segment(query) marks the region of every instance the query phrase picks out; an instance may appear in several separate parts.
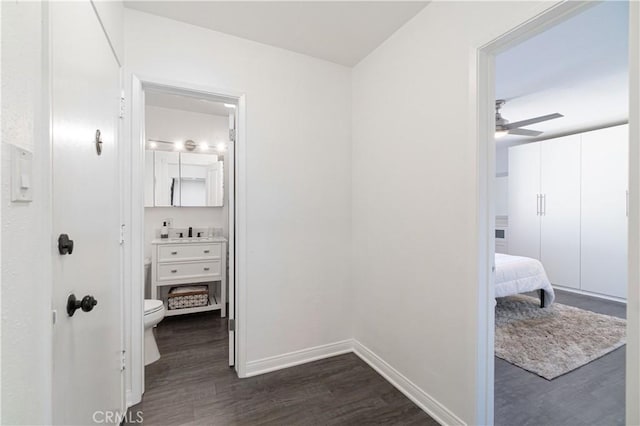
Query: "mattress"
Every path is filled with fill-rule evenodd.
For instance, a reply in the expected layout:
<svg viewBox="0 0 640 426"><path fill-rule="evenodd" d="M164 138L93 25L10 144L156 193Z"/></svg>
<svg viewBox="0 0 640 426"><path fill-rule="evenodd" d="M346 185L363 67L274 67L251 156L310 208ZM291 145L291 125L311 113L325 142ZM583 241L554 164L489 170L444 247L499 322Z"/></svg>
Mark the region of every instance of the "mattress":
<svg viewBox="0 0 640 426"><path fill-rule="evenodd" d="M541 262L532 258L495 253L495 297L503 297L537 290L541 290L545 291L545 307L550 306L553 302L555 298L554 291L548 278Z"/></svg>

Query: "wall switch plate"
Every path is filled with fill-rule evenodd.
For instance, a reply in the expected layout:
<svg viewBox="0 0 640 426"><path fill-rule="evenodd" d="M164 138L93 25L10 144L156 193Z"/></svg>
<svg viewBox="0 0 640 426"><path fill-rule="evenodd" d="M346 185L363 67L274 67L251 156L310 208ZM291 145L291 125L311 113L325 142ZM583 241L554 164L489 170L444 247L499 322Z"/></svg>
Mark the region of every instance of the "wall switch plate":
<svg viewBox="0 0 640 426"><path fill-rule="evenodd" d="M33 153L27 150L11 144L11 202L29 202L33 201Z"/></svg>

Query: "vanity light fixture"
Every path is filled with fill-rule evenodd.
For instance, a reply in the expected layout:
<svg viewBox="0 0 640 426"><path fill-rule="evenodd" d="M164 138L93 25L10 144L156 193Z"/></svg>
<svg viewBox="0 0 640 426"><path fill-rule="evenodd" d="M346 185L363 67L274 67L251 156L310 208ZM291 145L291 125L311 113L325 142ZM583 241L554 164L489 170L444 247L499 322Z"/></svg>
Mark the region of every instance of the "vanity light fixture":
<svg viewBox="0 0 640 426"><path fill-rule="evenodd" d="M152 141L150 142L149 143L149 147L153 149L157 148L157 143L153 141Z"/></svg>
<svg viewBox="0 0 640 426"><path fill-rule="evenodd" d="M227 145L223 142L221 142L216 145L216 149L218 152L222 152L226 151L227 147Z"/></svg>
<svg viewBox="0 0 640 426"><path fill-rule="evenodd" d="M203 143L200 143L199 147L201 151L208 151L209 149L209 145L205 142L201 142Z"/></svg>
<svg viewBox="0 0 640 426"><path fill-rule="evenodd" d="M177 141L175 142L174 143L174 149L179 151L184 149L184 143L181 141Z"/></svg>
<svg viewBox="0 0 640 426"><path fill-rule="evenodd" d="M236 107L236 105L235 104L223 103L224 107L229 108L235 109Z"/></svg>

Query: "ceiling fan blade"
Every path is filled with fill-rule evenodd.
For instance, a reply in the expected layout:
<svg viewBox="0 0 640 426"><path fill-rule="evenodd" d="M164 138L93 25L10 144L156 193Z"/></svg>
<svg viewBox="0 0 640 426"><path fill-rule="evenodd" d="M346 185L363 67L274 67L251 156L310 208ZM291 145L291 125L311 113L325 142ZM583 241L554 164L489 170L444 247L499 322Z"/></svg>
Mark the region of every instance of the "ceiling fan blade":
<svg viewBox="0 0 640 426"><path fill-rule="evenodd" d="M557 113L551 114L537 117L508 124L504 126L508 130L517 128L524 127L534 124L558 118L565 117L561 114Z"/></svg>
<svg viewBox="0 0 640 426"><path fill-rule="evenodd" d="M531 130L520 128L515 128L517 129L512 129L508 130L508 133L512 135L529 136L538 136L542 134L544 132L539 131Z"/></svg>

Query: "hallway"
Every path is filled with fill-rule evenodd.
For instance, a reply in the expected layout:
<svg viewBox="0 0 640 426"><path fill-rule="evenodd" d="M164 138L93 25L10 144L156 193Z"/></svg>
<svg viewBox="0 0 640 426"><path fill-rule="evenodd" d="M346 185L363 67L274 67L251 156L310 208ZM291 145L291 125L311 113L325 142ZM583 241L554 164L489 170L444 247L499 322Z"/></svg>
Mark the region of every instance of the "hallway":
<svg viewBox="0 0 640 426"><path fill-rule="evenodd" d="M321 425L356 424L435 425L438 424L355 355L348 354L262 375L240 380L227 365L227 347L226 319L221 319L218 311L199 314L166 318L157 328L157 341L162 356L160 360L146 368L146 390L142 403L130 408L130 418L135 420L137 411L141 409L145 424L150 425Z"/></svg>

